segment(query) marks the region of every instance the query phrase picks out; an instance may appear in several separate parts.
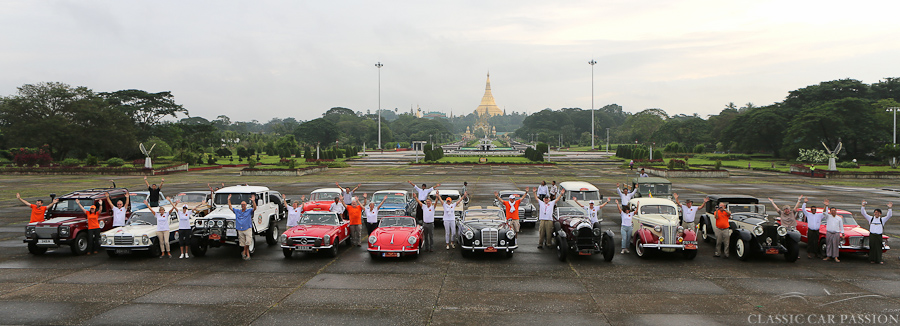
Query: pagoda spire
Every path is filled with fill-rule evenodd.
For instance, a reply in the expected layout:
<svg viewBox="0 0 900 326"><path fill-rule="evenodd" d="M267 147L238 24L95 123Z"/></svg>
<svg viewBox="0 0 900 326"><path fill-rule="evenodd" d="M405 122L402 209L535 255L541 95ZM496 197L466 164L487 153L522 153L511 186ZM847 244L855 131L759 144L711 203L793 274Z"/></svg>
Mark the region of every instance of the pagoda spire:
<svg viewBox="0 0 900 326"><path fill-rule="evenodd" d="M483 115L487 115L491 116L502 115L503 111L499 109L495 102L491 89L489 72L488 70L486 82L485 92L481 101L480 105L476 108L475 113L480 116Z"/></svg>

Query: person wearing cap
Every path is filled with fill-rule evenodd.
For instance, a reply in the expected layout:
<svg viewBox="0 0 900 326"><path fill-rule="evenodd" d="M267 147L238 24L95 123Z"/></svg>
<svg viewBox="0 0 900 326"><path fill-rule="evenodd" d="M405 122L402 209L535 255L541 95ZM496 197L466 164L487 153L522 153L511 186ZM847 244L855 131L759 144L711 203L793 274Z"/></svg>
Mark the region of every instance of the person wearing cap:
<svg viewBox="0 0 900 326"><path fill-rule="evenodd" d="M300 202L294 200L291 204L287 209L287 213L286 228L290 229L291 228L298 225L302 214L302 208L299 203L305 199L305 196L301 196ZM284 194L282 194L283 200L285 203L287 200Z"/></svg>
<svg viewBox="0 0 900 326"><path fill-rule="evenodd" d="M870 228L869 242L870 248L869 257L870 263L884 264L882 257L883 245L883 241L882 237L884 229L884 225L892 216L892 202L887 202L888 213L882 217L882 213L881 209L876 208L871 216L866 213L866 206L867 202L863 199L861 206L861 215L869 222Z"/></svg>
<svg viewBox="0 0 900 326"><path fill-rule="evenodd" d="M44 217L45 213L49 206L42 206L44 201L40 199L36 200L35 204L32 204L25 200L21 198L20 194L16 192L16 198L26 205L30 207L31 209L30 219L29 223L41 222L44 221ZM50 205L52 205L58 202L58 198L54 198Z"/></svg>
<svg viewBox="0 0 900 326"><path fill-rule="evenodd" d="M542 201L538 201L539 207L539 242L538 249L541 249L545 246L550 247L554 241L552 234L554 230L554 224L553 211L556 204L562 196L558 196L555 200L551 201L549 196L544 196ZM565 193L565 189L561 189L561 195ZM534 193L537 198L537 190L536 189Z"/></svg>
<svg viewBox="0 0 900 326"><path fill-rule="evenodd" d="M839 258L840 244L842 238L844 237L843 218L837 214L837 209L832 207L827 210L824 216L826 223L826 256L823 260L827 261L832 259L836 262L840 262Z"/></svg>
<svg viewBox="0 0 900 326"><path fill-rule="evenodd" d="M800 195L803 197L804 202L801 207L801 209L807 222L808 227L807 234L807 252L810 259L814 256L817 258L821 258L819 242L821 224L824 214L824 212L828 210L829 200L824 200L824 206L825 208L822 213L817 213L817 206L811 206L809 212L807 209L808 197Z"/></svg>
<svg viewBox="0 0 900 326"><path fill-rule="evenodd" d="M112 227L117 227L124 226L126 222L126 217L127 211L130 206L130 196L127 190L125 192L125 197L126 199L124 204L122 200L118 200L115 205L113 203L110 198L108 191L105 198L111 208L112 206L113 222Z"/></svg>
<svg viewBox="0 0 900 326"><path fill-rule="evenodd" d="M616 183L616 191L617 193L620 197L620 201L621 205L628 205L628 202L633 198L636 193L637 188L633 189L630 193L628 190L628 185L623 185L625 186L621 189L624 189L624 194L619 188L623 186L622 184L618 183Z"/></svg>
<svg viewBox="0 0 900 326"><path fill-rule="evenodd" d="M508 197L508 201L503 201L498 192L495 191L495 198L503 204L506 216L507 222L517 235L520 229L519 210L521 199L517 198L516 194L512 194ZM529 187L525 187L526 194L530 189Z"/></svg>
<svg viewBox="0 0 900 326"><path fill-rule="evenodd" d="M204 203L200 203L191 210L187 205L183 205L181 210L175 212L178 219L178 237L181 256L178 258L189 258L189 247L191 235L191 228L192 226L190 220L194 210L200 207Z"/></svg>
<svg viewBox="0 0 900 326"><path fill-rule="evenodd" d="M673 198L676 204L680 206L682 210L682 227L687 230L695 230L695 219L697 211L703 208L709 200L709 198L705 196L703 203L699 206L693 206L692 200L686 200L684 206L680 203L678 194L673 192Z"/></svg>
<svg viewBox="0 0 900 326"><path fill-rule="evenodd" d="M341 195L343 199L343 203L345 207L352 204L355 191L362 185L359 184L351 190L349 187L345 188L340 186L338 182L335 182L335 184L341 191ZM344 218L349 220L349 213L344 209Z"/></svg>
<svg viewBox="0 0 900 326"><path fill-rule="evenodd" d="M415 197L419 207L422 211L423 231L423 236L422 251L432 252L433 250L434 217L436 209L436 203L433 203L430 197L426 196L425 201L420 200L419 197Z"/></svg>
<svg viewBox="0 0 900 326"><path fill-rule="evenodd" d="M442 218L445 231L445 235L446 249L455 248L455 242L456 232L455 225L456 227L455 209L463 200L464 196L460 196L458 200L454 203L450 197L447 197L442 203L444 216ZM436 191L436 198L440 201L440 196L438 191Z"/></svg>
<svg viewBox="0 0 900 326"><path fill-rule="evenodd" d="M362 194L364 199L363 206L365 209L366 225L367 233L370 234L377 228L378 224L378 217L379 211L385 202L388 196L386 194L380 203L376 206L374 202L375 201L369 202L367 195L366 193Z"/></svg>
<svg viewBox="0 0 900 326"><path fill-rule="evenodd" d="M587 208L582 204L573 196L573 200L575 204L579 205L580 207L585 208L588 215L588 219L592 225L599 221L598 215L599 217L599 211L609 203L609 198L606 198L606 202L600 205L595 205L595 200L590 200Z"/></svg>
<svg viewBox="0 0 900 326"><path fill-rule="evenodd" d="M634 213L631 209L626 202L623 206L617 199L616 202L618 211L619 209L621 220L621 227L620 231L622 235L621 248L621 254L625 254L631 252L627 249L630 245L630 239L633 231L632 220ZM639 201L637 204L639 205Z"/></svg>
<svg viewBox="0 0 900 326"><path fill-rule="evenodd" d="M769 198L768 199L775 209L779 214L781 225L786 227L789 230L796 230L797 226L797 222L795 216L795 211L800 207L800 203L802 199L802 194L798 199L792 211L789 205L785 205L780 209L774 201L773 199Z"/></svg>
<svg viewBox="0 0 900 326"><path fill-rule="evenodd" d="M100 212L96 204L91 206L88 210L81 206L78 207L86 214L88 223L87 242L87 247L86 254L89 255L98 253L100 246L100 233L99 218Z"/></svg>
<svg viewBox="0 0 900 326"><path fill-rule="evenodd" d="M440 184L437 184L431 188L427 188L427 185L423 183L421 187L416 186L415 184L408 180L407 182L414 187L414 189L416 192L417 201L421 202L425 202L429 196L431 191L440 186ZM422 205L418 205L416 209L416 217L415 215L417 221L422 221L424 218L423 213L424 213Z"/></svg>
<svg viewBox="0 0 900 326"><path fill-rule="evenodd" d="M171 253L169 240L170 236L170 216L177 211L177 204L181 202L172 202L171 198L167 198L170 202L172 206L168 213L163 206L158 207L158 212L154 212L156 220L156 234L161 254L159 258L165 257L172 258ZM145 199L144 203L150 208L150 203Z"/></svg>

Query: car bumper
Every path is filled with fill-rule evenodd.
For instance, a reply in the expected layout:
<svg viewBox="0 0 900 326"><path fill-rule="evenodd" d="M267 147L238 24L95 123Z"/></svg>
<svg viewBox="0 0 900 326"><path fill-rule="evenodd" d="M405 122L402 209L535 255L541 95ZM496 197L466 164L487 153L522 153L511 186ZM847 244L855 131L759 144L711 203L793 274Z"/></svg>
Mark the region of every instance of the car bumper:
<svg viewBox="0 0 900 326"><path fill-rule="evenodd" d="M23 243L33 244L38 247L47 248L57 248L65 245L69 245L72 243L72 239L37 239L31 238L33 239L23 239ZM50 240L50 242L46 241Z"/></svg>
<svg viewBox="0 0 900 326"><path fill-rule="evenodd" d="M284 249L290 249L298 251L315 251L327 249L330 249L334 247L334 245L320 246L313 246L291 245L282 245L280 246Z"/></svg>
<svg viewBox="0 0 900 326"><path fill-rule="evenodd" d="M405 248L399 249L384 249L376 247L377 248L368 247L370 248L367 248L368 251L374 253L419 253L419 249L418 248L414 249Z"/></svg>
<svg viewBox="0 0 900 326"><path fill-rule="evenodd" d="M840 252L862 252L867 253L872 249L868 246L857 246L841 245L839 248ZM884 252L891 249L888 245L884 245L882 249L883 253Z"/></svg>
<svg viewBox="0 0 900 326"><path fill-rule="evenodd" d="M461 245L460 247L465 250L480 251L484 251L488 249L493 249L497 251L511 251L517 249L518 247L517 245L511 246L487 246L489 247L481 246L469 246Z"/></svg>
<svg viewBox="0 0 900 326"><path fill-rule="evenodd" d="M114 246L106 245L101 245L102 248L106 250L113 250L124 249L134 251L145 251L150 250L150 246L149 245L145 246L141 245L142 246L118 246L112 245Z"/></svg>
<svg viewBox="0 0 900 326"><path fill-rule="evenodd" d="M652 244L640 244L642 248L657 249L686 249L686 245L682 244L654 244L650 243ZM695 249L697 248L692 248Z"/></svg>

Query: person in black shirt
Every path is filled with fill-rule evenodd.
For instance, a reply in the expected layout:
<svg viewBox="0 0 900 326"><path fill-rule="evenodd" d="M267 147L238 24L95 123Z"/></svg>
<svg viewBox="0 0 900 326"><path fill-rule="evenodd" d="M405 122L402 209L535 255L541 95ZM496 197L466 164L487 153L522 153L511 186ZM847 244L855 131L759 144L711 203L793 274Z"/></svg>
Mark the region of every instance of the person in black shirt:
<svg viewBox="0 0 900 326"><path fill-rule="evenodd" d="M147 199L148 202L151 207L158 207L159 205L160 196L161 188L164 182L164 177L158 187L156 184L149 184L145 175L144 177L145 184L148 186L149 195Z"/></svg>

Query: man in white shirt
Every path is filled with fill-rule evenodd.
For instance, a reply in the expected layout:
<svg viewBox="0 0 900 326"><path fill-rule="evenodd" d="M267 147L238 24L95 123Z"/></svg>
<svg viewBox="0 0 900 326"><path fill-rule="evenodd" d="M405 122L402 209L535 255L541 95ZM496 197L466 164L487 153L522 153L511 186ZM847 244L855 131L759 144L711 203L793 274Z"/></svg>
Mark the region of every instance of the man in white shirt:
<svg viewBox="0 0 900 326"><path fill-rule="evenodd" d="M621 246L622 248L621 253L624 254L631 252L627 249L630 245L630 241L633 231L632 220L634 213L626 203L620 203L617 199L616 201L617 207L620 213L621 221L621 229L622 239ZM639 206L639 202L635 203Z"/></svg>
<svg viewBox="0 0 900 326"><path fill-rule="evenodd" d="M807 232L808 244L807 246L808 258L812 258L814 255L817 259L821 257L819 243L821 222L823 218L824 212L828 210L829 200L825 199L824 204L825 208L822 213L817 213L817 206L812 206L808 212L807 207L808 197L803 196L804 203L802 205L801 209L807 222L808 229Z"/></svg>
<svg viewBox="0 0 900 326"><path fill-rule="evenodd" d="M345 210L345 206L344 205L340 200L341 197L335 197L333 202L330 206L329 211L335 213L336 213L340 216L344 216L343 214ZM350 218L348 217L344 217L344 220L348 220Z"/></svg>
<svg viewBox="0 0 900 326"><path fill-rule="evenodd" d="M558 196L555 200L550 200L549 196L544 196L542 200L538 201L539 207L539 242L538 249L541 249L545 246L550 247L554 241L552 235L554 227L553 224L553 213L555 205L562 196ZM561 194L564 194L565 189L561 189ZM541 183L545 188L546 186L545 182ZM538 197L536 190L535 192L535 197Z"/></svg>
<svg viewBox="0 0 900 326"><path fill-rule="evenodd" d="M883 245L883 238L882 238L884 225L892 216L892 202L887 202L888 211L886 215L882 217L882 213L881 209L875 209L872 216L868 215L866 211L866 207L867 202L864 200L861 207L861 215L869 222L870 228L870 233L869 240L870 250L869 255L870 263L884 264L882 259Z"/></svg>
<svg viewBox="0 0 900 326"><path fill-rule="evenodd" d="M293 201L287 209L287 213L286 228L290 229L291 228L298 225L303 212L303 210L298 201ZM283 201L286 202L286 197L282 193ZM301 201L302 201L304 197L301 197Z"/></svg>
<svg viewBox="0 0 900 326"><path fill-rule="evenodd" d="M619 188L623 185L619 183L616 183L616 191L620 198L621 205L627 205L629 201L633 198L636 193L636 188L635 188L630 192L628 192L628 187L626 184L624 187L624 194Z"/></svg>
<svg viewBox="0 0 900 326"><path fill-rule="evenodd" d="M352 191L349 187L345 188L340 186L338 182L335 182L335 185L341 190L341 194L344 206L348 206L352 204L355 191L360 187L359 183ZM345 209L343 213L345 219L349 219L348 213Z"/></svg>
<svg viewBox="0 0 900 326"><path fill-rule="evenodd" d="M380 209L386 200L388 195L385 195L380 203L376 206L374 202L368 202L368 198L366 192L363 195L364 200L363 201L364 212L366 221L367 234L371 234L377 227L378 223L378 214ZM374 194L373 197L374 200Z"/></svg>
<svg viewBox="0 0 900 326"><path fill-rule="evenodd" d="M549 192L549 187L547 186L545 181L541 181L541 185L536 188L536 199L537 197L539 203L543 201L544 197L549 197L550 193Z"/></svg>
<svg viewBox="0 0 900 326"><path fill-rule="evenodd" d="M606 202L601 205L595 205L595 202L593 200L589 201L588 207L584 207L584 205L578 202L577 198L573 197L574 203L586 209L590 223L593 225L599 221L599 211L609 203L609 198L606 198Z"/></svg>
<svg viewBox="0 0 900 326"><path fill-rule="evenodd" d="M709 200L708 196L704 199L703 203L699 206L692 206L692 200L686 200L684 206L680 203L678 194L673 192L673 198L676 204L681 207L683 216L682 221L682 227L686 230L694 230L696 226L695 225L695 221L696 213L706 205Z"/></svg>
<svg viewBox="0 0 900 326"><path fill-rule="evenodd" d="M557 185L555 179L554 182L553 180L549 189L549 193L551 200L555 200L556 198L559 194L559 189Z"/></svg>
<svg viewBox="0 0 900 326"><path fill-rule="evenodd" d="M445 201L442 202L443 210L443 216L442 218L445 231L445 237L446 249L455 248L455 242L456 232L455 225L456 227L455 209L463 200L466 193L463 193L463 196L460 196L458 200L454 203L450 197L447 197ZM440 198L439 192L436 191L437 198Z"/></svg>
<svg viewBox="0 0 900 326"><path fill-rule="evenodd" d="M426 196L424 203L416 197L417 205L422 209L423 217L423 237L422 250L424 251L433 252L433 242L434 220L436 208L436 203L434 203Z"/></svg>
<svg viewBox="0 0 900 326"><path fill-rule="evenodd" d="M840 241L843 237L843 221L841 216L837 214L835 208L830 208L824 216L826 223L826 256L823 260L827 261L833 258L835 262L840 262L839 257Z"/></svg>
<svg viewBox="0 0 900 326"><path fill-rule="evenodd" d="M427 188L426 184L422 184L421 188L417 186L410 181L406 181L413 186L417 194L417 200L423 202L427 199L430 193L436 188L440 186L440 184L437 184L433 187ZM423 220L423 210L421 205L418 205L416 211L416 217L417 221Z"/></svg>
<svg viewBox="0 0 900 326"><path fill-rule="evenodd" d="M646 173L644 168L641 168L639 177L648 177L650 176Z"/></svg>
<svg viewBox="0 0 900 326"><path fill-rule="evenodd" d="M125 192L125 197L126 199L124 203L119 199L114 206L107 192L106 195L106 199L112 209L113 217L113 222L112 226L117 227L124 226L126 221L126 217L127 211L130 206L130 196L127 190Z"/></svg>

